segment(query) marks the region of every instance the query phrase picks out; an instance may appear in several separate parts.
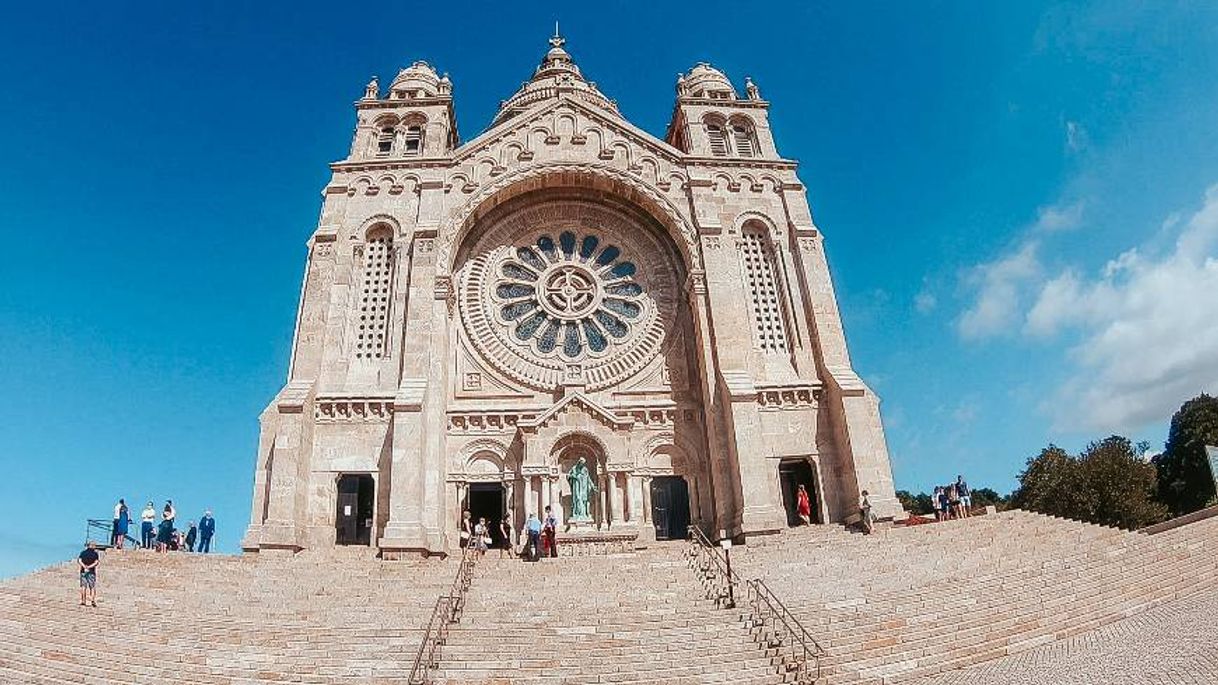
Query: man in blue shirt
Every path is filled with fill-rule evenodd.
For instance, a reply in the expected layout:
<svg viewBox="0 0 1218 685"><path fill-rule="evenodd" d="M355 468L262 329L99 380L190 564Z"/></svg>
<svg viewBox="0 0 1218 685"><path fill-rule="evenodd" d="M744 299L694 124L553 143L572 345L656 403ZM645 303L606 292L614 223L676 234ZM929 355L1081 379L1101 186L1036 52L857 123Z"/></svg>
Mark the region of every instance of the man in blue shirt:
<svg viewBox="0 0 1218 685"><path fill-rule="evenodd" d="M199 551L202 553L209 553L212 538L214 534L215 526L215 522L210 510L206 510L204 515L200 520L198 528L199 534Z"/></svg>
<svg viewBox="0 0 1218 685"><path fill-rule="evenodd" d="M527 558L531 561L537 561L539 557L540 538L542 529L542 524L535 513L529 513L525 526L528 542L528 553Z"/></svg>

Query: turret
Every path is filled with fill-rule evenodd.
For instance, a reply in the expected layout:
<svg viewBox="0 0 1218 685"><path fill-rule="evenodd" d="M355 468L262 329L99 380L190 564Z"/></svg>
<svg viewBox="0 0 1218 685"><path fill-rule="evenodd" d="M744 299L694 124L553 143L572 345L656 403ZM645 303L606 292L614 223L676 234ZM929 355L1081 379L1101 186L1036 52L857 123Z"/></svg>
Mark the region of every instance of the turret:
<svg viewBox="0 0 1218 685"><path fill-rule="evenodd" d="M724 73L707 63L698 63L687 73L679 74L676 86L677 98L672 119L667 130L666 142L693 156L706 157L779 159L768 124L768 102L761 99L759 88L746 76L746 97L740 100L734 87Z"/></svg>
<svg viewBox="0 0 1218 685"><path fill-rule="evenodd" d="M452 85L447 75L441 76L426 62L418 61L401 70L392 83L385 99L380 98L378 78L374 77L366 86L364 95L356 104L358 121L349 156L350 160L398 159L416 157L436 157L448 155L459 144L452 98Z"/></svg>

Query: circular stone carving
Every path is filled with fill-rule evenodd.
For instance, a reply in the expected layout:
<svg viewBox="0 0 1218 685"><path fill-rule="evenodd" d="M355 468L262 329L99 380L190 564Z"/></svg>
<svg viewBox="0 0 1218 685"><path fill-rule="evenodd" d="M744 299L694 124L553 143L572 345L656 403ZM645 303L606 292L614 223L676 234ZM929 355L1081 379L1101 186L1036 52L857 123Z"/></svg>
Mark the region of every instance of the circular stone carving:
<svg viewBox="0 0 1218 685"><path fill-rule="evenodd" d="M470 342L490 363L510 377L536 389L549 390L565 382L580 382L593 390L613 385L636 373L660 352L674 306L676 276L667 250L634 220L617 210L582 201L553 201L524 207L493 223L469 252L460 276L462 284L460 309Z"/></svg>

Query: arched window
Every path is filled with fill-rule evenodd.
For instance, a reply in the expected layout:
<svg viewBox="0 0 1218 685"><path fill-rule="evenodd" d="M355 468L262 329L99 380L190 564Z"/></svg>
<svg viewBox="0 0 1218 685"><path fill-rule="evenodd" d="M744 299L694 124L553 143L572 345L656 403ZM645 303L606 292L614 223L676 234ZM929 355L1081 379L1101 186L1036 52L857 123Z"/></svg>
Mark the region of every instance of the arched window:
<svg viewBox="0 0 1218 685"><path fill-rule="evenodd" d="M788 348L777 263L773 249L762 226L746 225L742 233L741 247L744 276L751 298L754 339L758 347L767 352L786 352Z"/></svg>
<svg viewBox="0 0 1218 685"><path fill-rule="evenodd" d="M404 154L410 156L417 156L422 154L423 144L422 127L418 125L411 125L406 129L404 141Z"/></svg>
<svg viewBox="0 0 1218 685"><path fill-rule="evenodd" d="M384 125L379 128L377 134L377 140L376 155L379 157L387 157L392 153L395 134L395 128L391 125Z"/></svg>
<svg viewBox="0 0 1218 685"><path fill-rule="evenodd" d="M736 155L742 157L752 157L756 156L756 147L751 124L744 121L734 119L730 125L732 142Z"/></svg>
<svg viewBox="0 0 1218 685"><path fill-rule="evenodd" d="M388 340L387 336L390 295L392 284L392 233L390 227L379 225L369 230L363 249L363 269L356 337L356 358L380 359L386 355Z"/></svg>
<svg viewBox="0 0 1218 685"><path fill-rule="evenodd" d="M713 120L705 121L705 125L709 141L710 151L713 156L727 156L729 153L729 145L727 135L723 123Z"/></svg>

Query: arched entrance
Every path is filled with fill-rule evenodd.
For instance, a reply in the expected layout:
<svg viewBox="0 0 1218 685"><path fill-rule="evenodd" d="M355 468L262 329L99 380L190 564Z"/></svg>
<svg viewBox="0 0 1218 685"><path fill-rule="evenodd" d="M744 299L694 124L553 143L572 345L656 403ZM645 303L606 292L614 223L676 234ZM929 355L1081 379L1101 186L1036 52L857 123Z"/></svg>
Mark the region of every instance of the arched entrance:
<svg viewBox="0 0 1218 685"><path fill-rule="evenodd" d="M806 459L783 459L779 465L779 477L784 509L788 526L797 526L802 524L797 513L798 486L803 485L809 495L811 507L811 519L813 523L822 523L821 511L822 509L821 496L817 483L815 464Z"/></svg>
<svg viewBox="0 0 1218 685"><path fill-rule="evenodd" d="M684 478L680 476L660 476L652 479L650 485L651 517L655 527L656 539L685 539L690 521L690 502L688 486Z"/></svg>
<svg viewBox="0 0 1218 685"><path fill-rule="evenodd" d="M336 536L335 540L337 545L370 545L375 501L375 482L371 474L343 474L338 477L337 488L337 507L335 520Z"/></svg>

